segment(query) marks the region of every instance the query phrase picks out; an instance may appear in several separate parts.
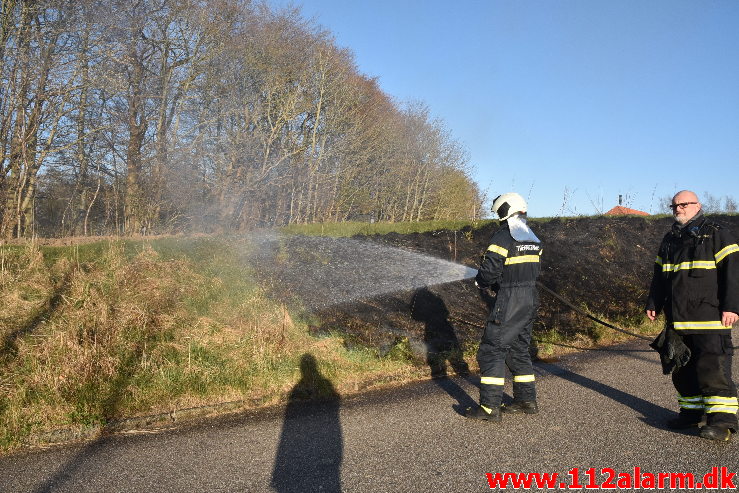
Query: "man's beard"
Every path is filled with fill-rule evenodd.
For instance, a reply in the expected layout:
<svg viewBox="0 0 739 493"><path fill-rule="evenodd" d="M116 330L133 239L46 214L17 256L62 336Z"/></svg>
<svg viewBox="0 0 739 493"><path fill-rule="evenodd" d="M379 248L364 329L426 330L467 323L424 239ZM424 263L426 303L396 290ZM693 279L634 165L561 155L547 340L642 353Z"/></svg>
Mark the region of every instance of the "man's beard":
<svg viewBox="0 0 739 493"><path fill-rule="evenodd" d="M682 225L686 224L690 219L686 217L688 216L682 215L679 216L675 215L674 217L675 221L681 225Z"/></svg>
<svg viewBox="0 0 739 493"><path fill-rule="evenodd" d="M702 209L699 209L695 214L690 217L689 217L685 214L679 216L675 214L673 214L673 216L676 222L682 226L683 226L694 219L698 217L702 214Z"/></svg>

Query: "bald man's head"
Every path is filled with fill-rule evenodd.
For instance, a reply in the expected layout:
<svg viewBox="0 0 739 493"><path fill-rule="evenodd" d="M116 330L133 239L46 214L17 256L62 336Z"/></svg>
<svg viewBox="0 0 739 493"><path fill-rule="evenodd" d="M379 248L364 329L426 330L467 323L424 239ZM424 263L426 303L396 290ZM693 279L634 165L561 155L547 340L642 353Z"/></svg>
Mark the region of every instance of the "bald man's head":
<svg viewBox="0 0 739 493"><path fill-rule="evenodd" d="M684 190L677 193L673 198L670 206L673 212L673 215L676 221L681 224L685 224L691 220L701 209L701 205L697 196L694 192L688 190Z"/></svg>

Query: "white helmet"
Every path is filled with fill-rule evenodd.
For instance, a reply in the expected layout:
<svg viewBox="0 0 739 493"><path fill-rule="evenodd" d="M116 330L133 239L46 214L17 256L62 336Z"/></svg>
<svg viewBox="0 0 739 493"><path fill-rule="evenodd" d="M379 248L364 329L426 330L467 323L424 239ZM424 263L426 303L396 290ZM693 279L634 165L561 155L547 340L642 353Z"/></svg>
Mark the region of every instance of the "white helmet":
<svg viewBox="0 0 739 493"><path fill-rule="evenodd" d="M505 193L495 198L491 207L491 211L497 214L501 221L508 219L512 215L518 212L525 213L527 212L527 205L525 200L518 193Z"/></svg>

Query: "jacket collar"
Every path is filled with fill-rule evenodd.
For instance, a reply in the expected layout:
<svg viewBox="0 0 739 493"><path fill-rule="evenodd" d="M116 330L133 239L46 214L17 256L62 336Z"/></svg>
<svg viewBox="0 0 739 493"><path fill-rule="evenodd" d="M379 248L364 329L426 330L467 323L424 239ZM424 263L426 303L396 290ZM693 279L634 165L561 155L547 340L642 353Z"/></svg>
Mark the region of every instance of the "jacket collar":
<svg viewBox="0 0 739 493"><path fill-rule="evenodd" d="M691 232L696 236L706 219L703 214L701 209L696 215L687 222L685 224L681 224L676 221L673 223L672 230L673 236L681 237L684 232Z"/></svg>

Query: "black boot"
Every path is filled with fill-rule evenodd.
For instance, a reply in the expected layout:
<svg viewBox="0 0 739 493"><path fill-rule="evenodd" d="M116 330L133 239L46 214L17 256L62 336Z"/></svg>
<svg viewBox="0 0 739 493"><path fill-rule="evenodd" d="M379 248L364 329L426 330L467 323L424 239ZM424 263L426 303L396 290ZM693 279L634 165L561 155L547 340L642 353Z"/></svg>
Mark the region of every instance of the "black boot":
<svg viewBox="0 0 739 493"><path fill-rule="evenodd" d="M718 441L728 441L731 439L732 433L730 429L726 427L722 426L714 425L707 425L700 428L700 437L708 439Z"/></svg>
<svg viewBox="0 0 739 493"><path fill-rule="evenodd" d="M491 408L484 408L478 405L478 406L466 408L465 417L470 419L482 421L493 422L500 422L502 419L499 407Z"/></svg>
<svg viewBox="0 0 739 493"><path fill-rule="evenodd" d="M501 411L505 413L516 414L535 414L539 412L537 402L535 401L519 401L515 400L509 404L505 404L501 406Z"/></svg>
<svg viewBox="0 0 739 493"><path fill-rule="evenodd" d="M680 412L677 417L666 420L666 426L670 429L686 429L699 426L703 418L703 412Z"/></svg>

